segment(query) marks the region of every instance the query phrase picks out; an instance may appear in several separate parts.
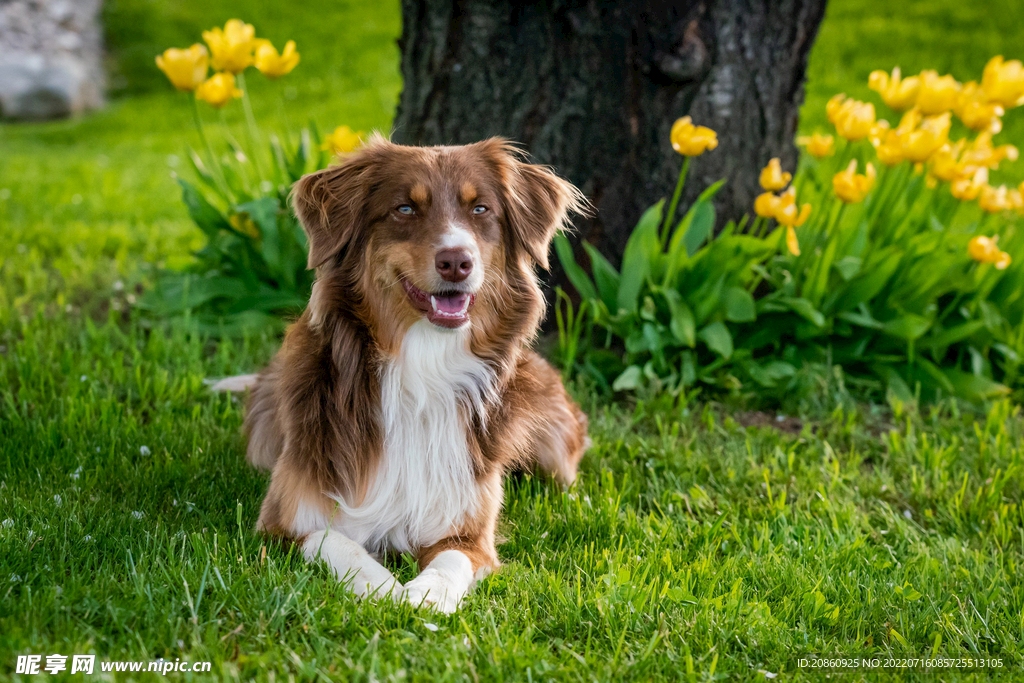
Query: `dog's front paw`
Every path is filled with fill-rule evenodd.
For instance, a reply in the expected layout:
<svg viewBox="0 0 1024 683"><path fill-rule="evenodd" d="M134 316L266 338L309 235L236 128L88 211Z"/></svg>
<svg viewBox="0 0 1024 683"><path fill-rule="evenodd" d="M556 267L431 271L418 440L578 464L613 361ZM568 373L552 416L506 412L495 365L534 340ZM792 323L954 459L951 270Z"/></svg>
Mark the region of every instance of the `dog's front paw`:
<svg viewBox="0 0 1024 683"><path fill-rule="evenodd" d="M405 585L402 596L405 601L416 607L420 607L434 610L443 614L453 614L458 608L466 591L454 585L452 581L442 573L434 569L427 568L414 579Z"/></svg>

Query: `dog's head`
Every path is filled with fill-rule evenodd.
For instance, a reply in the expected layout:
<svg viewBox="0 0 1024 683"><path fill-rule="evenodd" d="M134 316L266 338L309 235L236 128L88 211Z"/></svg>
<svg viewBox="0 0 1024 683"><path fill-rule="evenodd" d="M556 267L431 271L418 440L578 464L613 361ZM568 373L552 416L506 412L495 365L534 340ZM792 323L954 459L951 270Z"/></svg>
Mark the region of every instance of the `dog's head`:
<svg viewBox="0 0 1024 683"><path fill-rule="evenodd" d="M526 163L521 153L504 140L492 139L465 146L413 147L394 144L376 135L363 148L343 160L341 164L303 177L295 186L292 201L309 238L309 268L318 268L318 282L309 306L313 323L330 317L332 307L345 306L373 319L375 327L393 329L396 335L421 318L440 328L461 328L475 321L493 327L501 318L541 305L532 264L547 268L549 246L554 234L564 226L569 212L582 210L586 203L579 190L544 167ZM319 290L328 284L331 294ZM531 316L535 327L540 314Z"/></svg>

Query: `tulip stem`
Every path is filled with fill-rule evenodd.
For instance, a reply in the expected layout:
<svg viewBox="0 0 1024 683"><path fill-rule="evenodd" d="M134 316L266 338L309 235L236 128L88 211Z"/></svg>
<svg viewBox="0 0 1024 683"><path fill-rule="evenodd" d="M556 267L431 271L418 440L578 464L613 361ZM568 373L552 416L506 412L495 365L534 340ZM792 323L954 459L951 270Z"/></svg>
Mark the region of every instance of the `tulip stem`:
<svg viewBox="0 0 1024 683"><path fill-rule="evenodd" d="M880 179L872 193L872 199L868 211L868 221L869 229L881 215L883 208L886 204L892 192L893 187L897 181L896 175L898 172L896 168L884 165L883 167Z"/></svg>
<svg viewBox="0 0 1024 683"><path fill-rule="evenodd" d="M240 72L237 76L239 87L243 92L242 101L248 128L248 135L251 152L251 156L258 175L261 180L265 178L258 158L257 147L260 141L258 130L252 108L247 85L245 79L244 72Z"/></svg>
<svg viewBox="0 0 1024 683"><path fill-rule="evenodd" d="M217 161L216 157L205 131L198 105L198 100L194 97L190 97L192 104L192 109L195 123L199 136L209 158L210 168L210 174L218 185L226 201L232 203L232 197L222 173L222 169Z"/></svg>
<svg viewBox="0 0 1024 683"><path fill-rule="evenodd" d="M844 216L847 206L846 202L841 202L834 218L828 230L829 235L832 233L841 226L841 222Z"/></svg>
<svg viewBox="0 0 1024 683"><path fill-rule="evenodd" d="M663 247L668 242L670 227L676 213L683 188L691 160L691 156L686 156L679 175L674 193L667 212L665 216L661 239L661 243Z"/></svg>
<svg viewBox="0 0 1024 683"><path fill-rule="evenodd" d="M963 202L953 197L954 202L952 208L948 213L948 217L946 223L946 228L948 229L952 227L954 220L958 214L961 206Z"/></svg>

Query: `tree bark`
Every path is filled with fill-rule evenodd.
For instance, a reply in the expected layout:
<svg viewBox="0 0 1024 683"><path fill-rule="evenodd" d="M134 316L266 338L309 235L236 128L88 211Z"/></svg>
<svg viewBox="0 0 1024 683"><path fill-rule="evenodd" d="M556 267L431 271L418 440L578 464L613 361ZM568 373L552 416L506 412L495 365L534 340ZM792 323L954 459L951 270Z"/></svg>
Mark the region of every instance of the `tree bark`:
<svg viewBox="0 0 1024 683"><path fill-rule="evenodd" d="M523 144L535 161L547 164L581 188L598 210L593 218L576 218L576 241L586 238L617 264L630 231L645 208L671 193L683 159L670 148L669 132L674 120L684 115L719 132L719 147L694 160L681 207L716 179L728 179L716 202L721 216L735 219L750 211L758 190L757 175L770 157L779 156L788 170L796 163L795 135L808 55L824 12L825 0L714 0L673 2L600 0L514 2L507 0L402 0L401 68L404 84L394 126L395 141L410 144L463 144L498 134Z"/></svg>

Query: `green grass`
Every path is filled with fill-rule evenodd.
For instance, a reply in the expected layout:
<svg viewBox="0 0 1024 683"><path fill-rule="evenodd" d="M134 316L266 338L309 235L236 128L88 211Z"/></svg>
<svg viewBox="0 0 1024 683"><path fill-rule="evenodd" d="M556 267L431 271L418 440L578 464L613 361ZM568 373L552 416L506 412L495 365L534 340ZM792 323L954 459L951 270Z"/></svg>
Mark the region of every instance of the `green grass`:
<svg viewBox="0 0 1024 683"><path fill-rule="evenodd" d="M852 97L874 103L880 118L885 118L895 125L899 119L867 85L869 72L880 69L888 72L900 65L904 75L914 74L926 68L951 74L961 82L980 81L984 66L993 55L1002 54L1008 59L1024 59L1024 5L1014 0L988 0L982 3L951 0L913 0L909 2L886 2L882 0L831 0L809 62L805 104L802 109L800 127L804 131L833 131L825 116L825 104L832 95L843 92ZM996 142L1013 143L1024 149L1024 107L1006 113L1002 135L996 137ZM1024 159L1014 164L1006 164L992 175L992 183L1024 181ZM961 137L966 131L958 124L953 133Z"/></svg>
<svg viewBox="0 0 1024 683"><path fill-rule="evenodd" d="M529 478L512 479L507 486L502 572L483 582L457 615L445 618L387 604L359 603L338 589L327 572L250 533L267 479L243 465L239 403L204 391L202 378L258 368L278 344L270 335L216 343L176 330L147 329L130 308L152 264L181 262L202 239L185 214L171 172L186 173L182 150L194 140L186 101L166 88L150 60L162 47L193 43L200 29L239 14L276 42L295 37L304 56L295 74L273 85L253 79L258 118L267 129L295 129L311 119L324 131L338 124L388 128L397 91L397 4L332 3L330 15L288 12L284 3L108 1L106 11L119 95L106 110L77 121L0 127L0 680L13 678L15 654L94 653L101 659L212 659L216 676L227 679L483 680L764 679L759 670L816 680L794 669L796 658L809 652L1002 657L1007 678L1024 664L1024 514L1020 505L1024 422L1018 408L1002 402L976 413L943 406L918 412L900 405L821 410L796 434L738 425L739 412L722 406L605 405L580 388L577 393L592 418L595 445L572 492ZM1019 58L1021 11L1005 0L1002 9L946 0L902 7L878 0L834 0L812 60L804 127L818 126L824 99L837 90L868 97L864 82L871 68L934 66L968 79L997 51ZM414 568L398 560L400 579L410 579ZM1008 140L1022 124L1008 117Z"/></svg>

